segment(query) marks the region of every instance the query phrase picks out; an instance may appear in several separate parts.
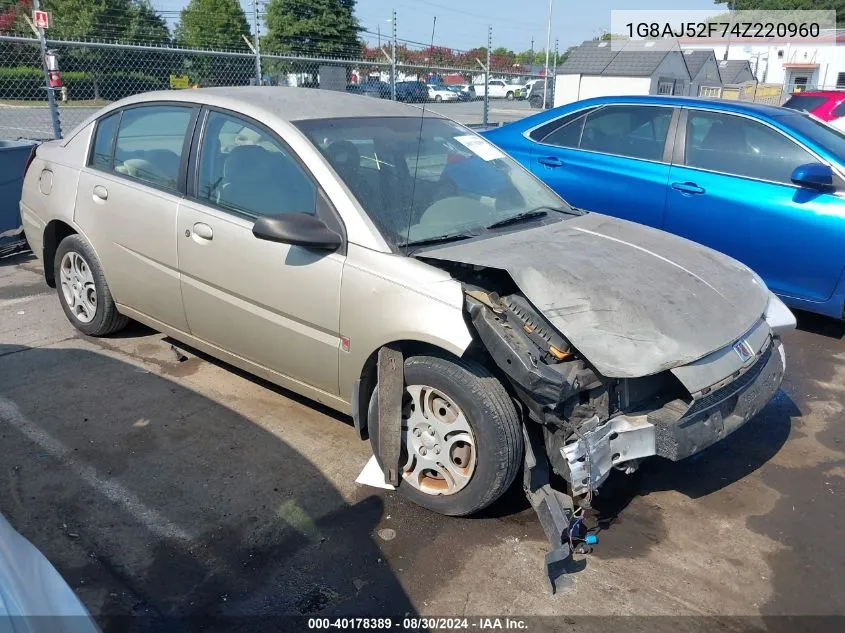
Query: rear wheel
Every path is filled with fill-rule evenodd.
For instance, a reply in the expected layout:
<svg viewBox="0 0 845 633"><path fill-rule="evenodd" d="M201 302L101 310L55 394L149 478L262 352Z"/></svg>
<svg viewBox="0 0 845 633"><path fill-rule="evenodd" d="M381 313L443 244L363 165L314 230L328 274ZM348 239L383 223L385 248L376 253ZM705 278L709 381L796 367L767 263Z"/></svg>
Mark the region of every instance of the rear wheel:
<svg viewBox="0 0 845 633"><path fill-rule="evenodd" d="M534 95L529 98L529 103L532 108L534 108L538 109L542 107L542 100L539 96L535 95Z"/></svg>
<svg viewBox="0 0 845 633"><path fill-rule="evenodd" d="M437 101L438 103L442 101L442 97L440 95L436 95L434 99L436 103Z"/></svg>
<svg viewBox="0 0 845 633"><path fill-rule="evenodd" d="M508 100L513 100L514 98L514 93L510 91L508 93L507 91L506 98Z"/></svg>
<svg viewBox="0 0 845 633"><path fill-rule="evenodd" d="M523 459L523 442L519 417L504 387L481 365L459 359L449 360L435 356L415 356L406 360L404 367L406 388L403 400L400 467L401 471L400 492L410 500L433 511L448 515L467 515L482 509L494 501L512 484ZM376 387L369 404L368 420L373 421L368 427L373 448L378 446L378 391Z"/></svg>
<svg viewBox="0 0 845 633"><path fill-rule="evenodd" d="M90 244L77 234L66 237L59 245L54 260L54 276L60 303L68 319L79 331L91 336L103 336L121 330L128 322L128 318L118 312L104 277L102 268Z"/></svg>

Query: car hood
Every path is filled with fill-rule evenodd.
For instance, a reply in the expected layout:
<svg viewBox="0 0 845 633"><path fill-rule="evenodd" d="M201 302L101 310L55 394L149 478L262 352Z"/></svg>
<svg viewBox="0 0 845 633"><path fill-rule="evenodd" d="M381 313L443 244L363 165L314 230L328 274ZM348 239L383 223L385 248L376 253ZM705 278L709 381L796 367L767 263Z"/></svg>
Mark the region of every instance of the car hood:
<svg viewBox="0 0 845 633"><path fill-rule="evenodd" d="M738 340L764 315L770 292L750 269L733 259L685 239L644 226L593 213L573 219L426 250L416 256L505 270L523 293L602 375L609 377L641 377L693 362Z"/></svg>

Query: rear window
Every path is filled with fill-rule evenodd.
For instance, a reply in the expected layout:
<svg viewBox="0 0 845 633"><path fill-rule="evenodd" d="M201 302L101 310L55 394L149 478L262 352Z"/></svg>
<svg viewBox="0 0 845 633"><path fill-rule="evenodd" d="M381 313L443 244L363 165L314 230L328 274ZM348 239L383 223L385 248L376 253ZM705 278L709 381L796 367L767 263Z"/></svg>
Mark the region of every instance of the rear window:
<svg viewBox="0 0 845 633"><path fill-rule="evenodd" d="M794 95L783 104L783 107L805 112L810 112L816 109L825 103L828 98L821 96Z"/></svg>

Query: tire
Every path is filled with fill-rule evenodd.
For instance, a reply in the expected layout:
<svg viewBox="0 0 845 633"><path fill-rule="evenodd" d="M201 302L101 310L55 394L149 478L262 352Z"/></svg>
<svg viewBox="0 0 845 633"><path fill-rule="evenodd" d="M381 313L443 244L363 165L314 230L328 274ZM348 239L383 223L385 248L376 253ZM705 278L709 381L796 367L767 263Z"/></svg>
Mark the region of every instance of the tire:
<svg viewBox="0 0 845 633"><path fill-rule="evenodd" d="M118 312L104 276L101 265L89 243L79 235L73 234L62 240L57 249L54 261L54 272L57 292L61 306L72 325L81 332L90 336L104 336L118 331L128 325L129 319ZM76 307L71 307L69 296L74 299L73 286L81 287L80 295L86 294L83 290L87 288L87 297L93 289L93 301L79 302Z"/></svg>
<svg viewBox="0 0 845 633"><path fill-rule="evenodd" d="M541 109L542 107L542 100L538 95L537 97L536 95L529 98L529 103L531 107L537 109Z"/></svg>
<svg viewBox="0 0 845 633"><path fill-rule="evenodd" d="M435 101L435 102L439 103L442 101L442 97L440 95L436 95L434 99Z"/></svg>
<svg viewBox="0 0 845 633"><path fill-rule="evenodd" d="M442 494L422 491L403 475L398 490L411 501L437 513L453 516L469 515L488 506L501 496L512 484L524 460L523 438L520 418L508 394L500 382L484 367L476 363L460 359L449 360L436 356L414 356L405 360L404 366L407 401L403 415L403 427L412 423L405 417L411 400L408 389L415 385L425 385L451 399L464 414L475 438L474 468L468 482L457 492ZM374 451L378 444L378 387L370 398L368 411L369 433ZM403 432L401 463L406 463L412 432L410 428Z"/></svg>
<svg viewBox="0 0 845 633"><path fill-rule="evenodd" d="M509 91L506 95L506 99L510 101L514 100L514 93Z"/></svg>

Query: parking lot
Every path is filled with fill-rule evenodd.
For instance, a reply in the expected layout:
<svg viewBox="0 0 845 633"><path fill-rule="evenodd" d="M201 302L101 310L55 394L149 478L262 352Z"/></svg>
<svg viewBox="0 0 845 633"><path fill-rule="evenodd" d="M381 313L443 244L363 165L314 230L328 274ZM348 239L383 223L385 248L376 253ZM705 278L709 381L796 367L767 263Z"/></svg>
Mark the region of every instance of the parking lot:
<svg viewBox="0 0 845 633"><path fill-rule="evenodd" d="M758 417L724 441L684 463L651 459L633 477L613 477L596 502L602 516L599 546L571 576L571 587L551 596L546 588L542 564L547 545L538 521L517 488L477 518L448 518L420 509L394 494L354 483L370 454L369 445L356 439L351 420L190 350L181 361L166 337L137 324L106 340L85 338L72 329L32 255L21 254L0 261L0 511L54 563L106 631L125 630L124 615L141 616L133 624L157 631L162 620L176 617L298 614L421 615L654 615L699 617L628 622L628 630L724 629L801 630L802 621L760 616L845 615L845 549L837 545L845 528L845 429L842 422L845 397L845 325L824 318L799 315L799 330L786 336L788 370L781 391ZM591 629L595 619L546 619L546 628ZM839 628L837 620L815 620L812 630Z"/></svg>
<svg viewBox="0 0 845 633"><path fill-rule="evenodd" d="M28 138L42 140L47 140L53 138L52 124L49 110L46 105L8 105L0 104L0 139ZM470 102L430 103L424 106L466 125L480 125L483 121L483 101L478 100ZM524 100L507 101L502 99L493 99L489 101L488 122L492 124L503 123L519 119L537 112ZM100 108L94 107L67 105L60 107L60 119L63 132L68 132Z"/></svg>

